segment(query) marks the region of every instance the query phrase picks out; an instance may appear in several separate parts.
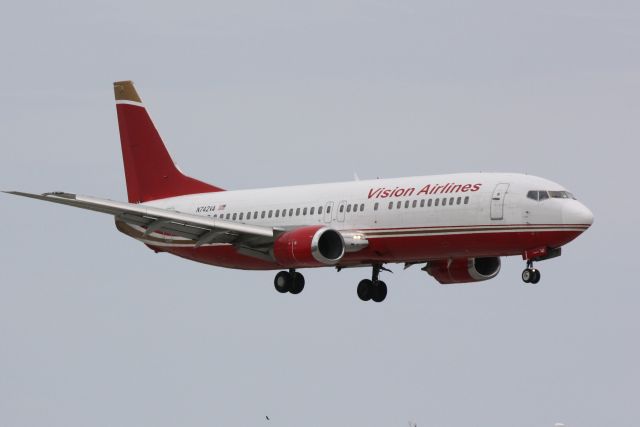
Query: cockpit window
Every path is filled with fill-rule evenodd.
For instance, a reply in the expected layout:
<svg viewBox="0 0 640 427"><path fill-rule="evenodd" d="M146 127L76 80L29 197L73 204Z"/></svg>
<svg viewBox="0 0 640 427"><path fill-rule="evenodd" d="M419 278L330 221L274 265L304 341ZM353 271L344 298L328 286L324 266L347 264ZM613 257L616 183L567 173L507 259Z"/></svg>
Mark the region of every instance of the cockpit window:
<svg viewBox="0 0 640 427"><path fill-rule="evenodd" d="M533 200L540 201L545 200L549 198L549 195L547 191L539 190L532 190L527 193L527 197Z"/></svg>
<svg viewBox="0 0 640 427"><path fill-rule="evenodd" d="M552 198L569 199L575 199L575 197L570 193L566 191L550 191L549 193Z"/></svg>
<svg viewBox="0 0 640 427"><path fill-rule="evenodd" d="M527 192L527 197L533 200L542 201L550 198L571 199L576 199L570 192L564 191L556 191L536 190L532 190Z"/></svg>

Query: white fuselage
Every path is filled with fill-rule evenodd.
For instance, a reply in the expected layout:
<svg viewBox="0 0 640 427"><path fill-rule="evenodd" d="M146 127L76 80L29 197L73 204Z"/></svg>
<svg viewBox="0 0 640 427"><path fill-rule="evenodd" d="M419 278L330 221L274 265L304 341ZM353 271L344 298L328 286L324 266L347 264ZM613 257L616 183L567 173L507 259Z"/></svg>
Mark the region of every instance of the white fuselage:
<svg viewBox="0 0 640 427"><path fill-rule="evenodd" d="M287 229L308 225L325 224L338 230L482 225L489 224L582 224L589 221L590 211L575 199L549 199L541 202L528 199L527 192L531 190L566 191L563 187L546 179L520 174L482 173L457 174L371 180L218 192L176 197L146 203L152 206L250 224L265 225ZM493 194L500 191L500 184L504 189L501 194Z"/></svg>
<svg viewBox="0 0 640 427"><path fill-rule="evenodd" d="M590 225L593 219L591 212L560 185L542 178L519 174L491 173L465 173L457 174L369 180L310 185L216 192L176 197L149 202L145 205L240 223L290 230L306 226L320 225L332 228L344 234L354 233L369 243L365 250L347 254L341 262L342 266L388 262L417 262L460 257L503 256L523 254L527 251L559 247L574 239ZM208 251L202 247L192 251L195 242L182 238L147 241L139 235L140 239L154 248L201 262L235 268L278 268L277 264L266 264L230 250L233 245L222 243L211 244ZM544 200L534 200L528 197L529 191L543 191L547 194L569 195L562 198L549 197Z"/></svg>

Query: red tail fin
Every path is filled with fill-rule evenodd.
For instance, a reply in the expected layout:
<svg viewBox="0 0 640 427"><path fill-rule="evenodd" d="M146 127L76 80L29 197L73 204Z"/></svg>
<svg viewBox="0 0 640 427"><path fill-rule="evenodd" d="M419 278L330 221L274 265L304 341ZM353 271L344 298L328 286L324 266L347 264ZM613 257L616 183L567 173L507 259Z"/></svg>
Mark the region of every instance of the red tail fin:
<svg viewBox="0 0 640 427"><path fill-rule="evenodd" d="M128 196L129 202L136 203L183 195L211 192L224 191L219 188L184 175L176 167L131 81L114 82L114 89Z"/></svg>

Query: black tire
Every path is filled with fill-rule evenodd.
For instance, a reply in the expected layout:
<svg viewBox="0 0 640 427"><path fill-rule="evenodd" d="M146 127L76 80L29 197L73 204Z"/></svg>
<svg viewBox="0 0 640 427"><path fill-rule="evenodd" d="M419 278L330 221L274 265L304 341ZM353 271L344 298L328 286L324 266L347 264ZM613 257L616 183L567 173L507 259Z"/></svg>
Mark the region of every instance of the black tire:
<svg viewBox="0 0 640 427"><path fill-rule="evenodd" d="M531 281L533 277L533 272L531 269L527 268L528 269L523 270L521 277L522 277L523 282L527 283L531 283Z"/></svg>
<svg viewBox="0 0 640 427"><path fill-rule="evenodd" d="M274 279L274 286L277 291L281 293L286 293L290 291L292 282L292 278L290 273L286 271L281 271L277 273Z"/></svg>
<svg viewBox="0 0 640 427"><path fill-rule="evenodd" d="M293 294L299 294L303 290L305 285L305 281L304 277L301 273L297 272L295 272L291 274L292 278L292 282L290 286L289 292Z"/></svg>
<svg viewBox="0 0 640 427"><path fill-rule="evenodd" d="M535 284L536 284L540 281L541 277L541 274L539 270L535 269L533 269L533 275L531 279L530 283Z"/></svg>
<svg viewBox="0 0 640 427"><path fill-rule="evenodd" d="M372 300L378 303L384 301L387 295L387 287L384 281L378 281L373 284Z"/></svg>
<svg viewBox="0 0 640 427"><path fill-rule="evenodd" d="M372 295L372 281L368 279L364 279L359 282L357 289L357 293L359 298L363 301L368 301L371 299Z"/></svg>

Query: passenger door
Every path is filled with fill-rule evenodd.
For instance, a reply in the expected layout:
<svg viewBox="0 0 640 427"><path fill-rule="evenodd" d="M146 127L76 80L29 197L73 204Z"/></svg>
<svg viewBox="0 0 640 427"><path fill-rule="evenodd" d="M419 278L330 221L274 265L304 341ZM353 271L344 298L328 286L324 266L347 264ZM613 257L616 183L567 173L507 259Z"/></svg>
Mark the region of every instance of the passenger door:
<svg viewBox="0 0 640 427"><path fill-rule="evenodd" d="M508 190L510 184L506 183L501 183L495 186L492 196L491 201L491 205L490 210L491 220L502 220L504 216L504 200Z"/></svg>

